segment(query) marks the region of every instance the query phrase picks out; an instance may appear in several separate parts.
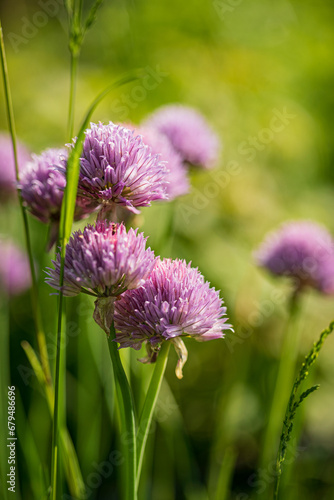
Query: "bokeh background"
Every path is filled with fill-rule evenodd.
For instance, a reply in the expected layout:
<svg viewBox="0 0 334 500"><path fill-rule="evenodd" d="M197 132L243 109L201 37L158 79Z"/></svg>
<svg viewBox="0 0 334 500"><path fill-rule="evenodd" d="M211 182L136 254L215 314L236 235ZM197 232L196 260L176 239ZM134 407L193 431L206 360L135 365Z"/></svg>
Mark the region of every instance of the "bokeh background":
<svg viewBox="0 0 334 500"><path fill-rule="evenodd" d="M150 246L163 256L180 257L192 262L223 295L235 332L224 340L205 343L187 342L189 357L182 382L173 374L177 356L172 352L158 407L155 430L150 437L139 499L215 499L217 477L222 467L232 467L229 499L246 500L264 493L269 500L273 480L272 463L264 470L257 470L259 454L276 376L282 336L286 324L289 283L273 279L255 266L252 254L264 235L287 219L310 219L324 224L334 234L334 178L333 169L334 5L328 0L315 3L308 0L204 1L105 0L94 25L85 40L79 65L75 130L92 100L108 84L129 70L140 68L155 82L147 89L143 79L116 90L103 101L94 114L93 121L139 122L163 103L180 102L200 109L221 137L224 148L216 170L192 173L192 192L172 205L158 204L143 210L136 223L149 237ZM61 1L1 0L0 11L6 46L18 136L34 152L69 142L66 133L69 85L69 55L67 47L67 20ZM119 449L110 366L103 335L91 320L92 306L89 298L67 299L68 320L67 351L67 420L87 485L92 474L113 450ZM10 326L10 353L11 381L17 388L17 420L19 489L16 497L28 500L42 499L49 466L51 423L47 407L21 346L23 339L36 346L28 293L9 302L9 319L3 303L1 329ZM327 340L311 379L322 387L306 401L297 428L291 464L284 469L283 499L328 500L334 498L334 337ZM334 299L311 291L304 295L298 327L301 331L300 362L322 330L334 316ZM44 253L48 228L29 218L50 357L53 361L56 300L45 283L43 269L50 264L52 256ZM17 204L0 208L1 233L24 247L23 229ZM124 358L140 404L153 368L137 362L138 353L124 352ZM120 473L118 467L96 487L90 487L89 499L119 499L116 483ZM2 85L0 91L0 129L7 129ZM175 211L172 237L165 238L171 210ZM51 14L40 16L48 3Z"/></svg>

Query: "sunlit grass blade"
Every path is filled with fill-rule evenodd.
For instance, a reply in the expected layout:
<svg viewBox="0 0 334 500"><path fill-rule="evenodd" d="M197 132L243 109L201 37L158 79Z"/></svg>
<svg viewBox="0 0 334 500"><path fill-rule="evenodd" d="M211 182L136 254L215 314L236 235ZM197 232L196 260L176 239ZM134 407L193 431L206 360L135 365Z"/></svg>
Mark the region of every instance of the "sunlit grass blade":
<svg viewBox="0 0 334 500"><path fill-rule="evenodd" d="M287 445L291 438L296 412L301 403L311 394L319 388L319 385L315 385L311 387L299 394L299 389L303 381L308 377L310 368L315 362L326 339L334 330L334 321L332 321L328 327L321 332L319 339L313 346L306 358L293 385L285 416L283 423L283 427L276 462L276 470L274 492L274 500L278 499L280 480L282 472L282 468L285 458L287 449Z"/></svg>
<svg viewBox="0 0 334 500"><path fill-rule="evenodd" d="M61 213L60 226L60 243L63 247L67 242L71 232L72 225L74 214L77 189L79 174L79 161L82 149L82 144L84 139L85 131L88 127L91 116L98 105L107 94L117 87L131 82L137 79L138 75L133 73L121 78L102 91L92 103L83 121L74 146L69 155L67 166L67 182L65 190Z"/></svg>
<svg viewBox="0 0 334 500"><path fill-rule="evenodd" d="M112 90L137 78L131 74L124 77L109 86L97 96L89 108L87 113L83 121L75 143L69 155L67 164L66 183L61 211L60 221L59 240L61 248L60 287L63 287L64 271L64 264L66 245L70 237L74 215L80 166L79 163L85 132L92 114L97 106L106 95ZM60 377L61 355L63 315L63 295L61 290L59 294L58 311L58 319L56 349L55 384L54 409L54 413L52 439L51 477L52 491L52 500L56 500L57 496L56 486L57 482L58 430Z"/></svg>

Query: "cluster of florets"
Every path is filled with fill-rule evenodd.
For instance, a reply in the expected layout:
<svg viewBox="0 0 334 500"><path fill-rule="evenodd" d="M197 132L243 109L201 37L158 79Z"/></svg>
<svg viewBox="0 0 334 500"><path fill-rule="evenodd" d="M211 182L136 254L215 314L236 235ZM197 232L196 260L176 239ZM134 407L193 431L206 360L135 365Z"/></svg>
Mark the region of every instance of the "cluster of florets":
<svg viewBox="0 0 334 500"><path fill-rule="evenodd" d="M163 341L171 341L174 345L179 357L176 371L177 377L182 378L182 368L187 358L187 351L182 340L187 337L202 341L224 338L224 330L231 329L231 325L226 323L226 308L220 298L219 293L206 282L200 272L184 261L167 259L159 259L152 272L142 286L136 289L126 291L115 304L115 311L114 320L117 333L116 338L121 347L132 347L139 350L144 342L147 348L148 357L143 360L150 363L154 359Z"/></svg>
<svg viewBox="0 0 334 500"><path fill-rule="evenodd" d="M110 123L105 125L91 123L90 128L86 130L80 160L80 167L74 221L88 216L93 212L98 212L98 220L110 220L115 222L128 219L127 213L138 214L140 208L150 206L153 201L173 199L189 192L190 186L186 165L190 163L205 168L211 167L217 156L219 141L202 116L193 109L180 106L170 105L158 110L142 125L137 128ZM31 214L42 222L51 225L49 247L57 240L62 202L66 183L68 152L76 142L74 138L72 145L67 145L67 149L47 149L39 155L33 155L32 160L28 162L23 159L24 148L20 146L19 150L24 166L20 178L19 188L26 207ZM9 182L14 185L14 177L6 180L6 172L15 172L13 168L4 168L2 187ZM12 167L13 159L11 164L3 152L3 163ZM173 120L176 127L171 127Z"/></svg>
<svg viewBox="0 0 334 500"><path fill-rule="evenodd" d="M62 291L64 295L73 296L81 292L96 296L94 319L108 334L114 320L116 331L116 341L123 347L132 347L138 350L143 342L149 345L150 361L154 360L162 342L171 340L176 347L181 360L178 366L178 375L181 376L182 368L186 358L182 338L189 337L204 341L223 337L223 331L232 327L226 323L226 311L218 294L204 279L197 269L192 268L183 261L166 259L162 261L156 259L151 248L145 248L146 240L143 235L132 229L126 230L124 225L104 221L85 228L83 232L77 231L71 238L66 248L63 282L60 282L61 270L61 259L59 254L53 263L55 268L49 268L47 282L54 288Z"/></svg>
<svg viewBox="0 0 334 500"><path fill-rule="evenodd" d="M149 206L153 201L170 200L187 193L190 188L188 169L189 164L209 169L217 157L218 139L201 115L192 109L180 106L171 106L160 109L139 127L118 125L111 122L105 125L92 123L85 133L81 154L74 220L79 220L97 211L97 222L74 233L66 246L63 271L61 257L58 253L52 267L47 269L47 283L66 296L74 296L82 292L95 297L94 319L108 335L113 324L116 332L115 341L122 347L138 349L145 343L148 351L147 361L154 361L163 342L172 342L179 355L177 374L182 376L182 367L187 357L182 338L189 337L202 341L222 338L225 330L232 327L226 323L226 309L216 290L210 287L198 270L183 261L156 258L152 250L146 247L146 238L138 230L126 229L124 224L118 222L118 216L125 211L136 215L140 208ZM63 198L67 182L67 166L69 153L76 143L76 139L64 149L49 149L34 157L25 166L20 177L19 189L25 206L33 216L51 227L50 247L57 239Z"/></svg>
<svg viewBox="0 0 334 500"><path fill-rule="evenodd" d="M39 155L32 155L32 161L27 163L21 175L19 186L25 205L32 215L44 223L51 223L55 221L59 221L61 204L66 183L66 176L59 170L66 165L67 157L67 149L47 149Z"/></svg>
<svg viewBox="0 0 334 500"><path fill-rule="evenodd" d="M81 162L78 190L78 197L96 204L97 207L103 207L105 213L112 209L116 205L120 205L138 214L138 207L149 206L152 201L166 198L165 192L166 172L165 162L160 161L160 155L152 153L151 149L143 142L142 137L125 127L111 123L107 125L91 124L91 128L86 131Z"/></svg>
<svg viewBox="0 0 334 500"><path fill-rule="evenodd" d="M66 182L66 166L69 152L65 149L53 149L49 148L38 155L32 155L32 160L26 164L22 172L18 188L20 189L22 198L26 207L31 214L43 223L50 225L48 249L56 242L58 236L61 208ZM82 203L77 203L74 216L74 220L79 220L88 216L94 209L90 206L86 206Z"/></svg>
<svg viewBox="0 0 334 500"><path fill-rule="evenodd" d="M126 290L135 288L141 285L152 269L155 261L154 254L150 249L145 249L146 240L142 233L137 234L137 230L130 228L127 232L123 224L108 223L108 221L98 221L95 226L87 225L83 231L79 230L72 235L67 246L64 267L64 279L62 289L64 296L74 296L83 291L98 297L118 296ZM47 281L53 287L59 289L59 281L61 262L59 253L53 262L56 269L49 269Z"/></svg>
<svg viewBox="0 0 334 500"><path fill-rule="evenodd" d="M278 230L268 235L265 240L255 254L257 262L260 266L266 268L273 274L277 276L287 276L293 280L294 287L297 293L306 287L312 287L325 294L334 294L334 242L332 237L325 228L315 223L307 221L297 221L283 224Z"/></svg>

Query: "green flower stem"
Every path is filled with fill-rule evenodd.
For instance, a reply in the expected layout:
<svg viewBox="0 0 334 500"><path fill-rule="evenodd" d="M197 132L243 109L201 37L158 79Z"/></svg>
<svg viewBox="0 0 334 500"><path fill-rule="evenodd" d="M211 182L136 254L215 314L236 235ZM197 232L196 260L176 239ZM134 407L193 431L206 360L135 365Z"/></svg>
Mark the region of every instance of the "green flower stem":
<svg viewBox="0 0 334 500"><path fill-rule="evenodd" d="M285 410L288 399L289 391L293 381L299 344L300 331L296 325L299 309L299 295L295 293L291 297L288 323L285 331L274 393L270 410L268 424L266 429L263 443L262 454L260 462L260 468L267 468L274 458L278 439Z"/></svg>
<svg viewBox="0 0 334 500"><path fill-rule="evenodd" d="M55 377L54 406L52 437L51 476L51 490L52 500L56 500L61 495L61 491L57 492L57 485L62 484L57 477L58 473L59 447L59 428L63 427L66 419L65 414L65 405L60 404L60 393L66 394L65 380L66 370L66 352L62 352L62 328L66 321L66 314L64 308L62 292L60 290L58 305L58 324L57 328ZM69 236L73 220L75 203L68 195L69 190L72 185L77 185L77 176L78 167L71 169L68 161L67 182L67 188L65 192L63 200L59 232L59 241L62 246L61 251L60 286L63 287L64 273L65 248ZM69 111L68 118L68 136L70 141L72 140L74 123L74 115L76 84L77 66L80 49L80 45L76 46L72 43L71 35L76 32L80 22L82 6L82 1L79 0L79 7L69 19L70 25L70 50L71 58L70 81ZM77 4L74 3L74 10Z"/></svg>
<svg viewBox="0 0 334 500"><path fill-rule="evenodd" d="M68 137L69 141L72 141L74 128L74 118L76 87L77 72L78 60L78 54L71 51L70 74L70 94L69 101L68 124Z"/></svg>
<svg viewBox="0 0 334 500"><path fill-rule="evenodd" d="M215 500L224 500L228 499L232 477L233 472L237 457L237 453L236 449L232 446L226 448L223 460L221 464L220 471L215 496Z"/></svg>
<svg viewBox="0 0 334 500"><path fill-rule="evenodd" d="M138 457L137 474L137 487L138 489L143 460L145 448L154 411L157 401L161 385L167 364L170 342L164 342L158 355L154 370L141 414L137 436Z"/></svg>
<svg viewBox="0 0 334 500"><path fill-rule="evenodd" d="M60 418L59 411L59 396L62 386L62 379L60 375L60 368L62 365L61 347L62 343L62 328L64 316L63 305L63 295L61 291L59 294L58 313L58 321L56 347L57 345L56 354L55 380L54 399L53 425L52 430L52 445L51 468L51 499L56 500L61 496L61 492L57 492L57 479L59 455L59 422ZM60 273L60 286L62 287L63 283L64 269L64 255L61 256L62 261Z"/></svg>
<svg viewBox="0 0 334 500"><path fill-rule="evenodd" d="M133 80L133 77L127 76L115 82L98 95L91 105L84 119L78 134L76 142L69 155L67 163L67 181L63 199L60 219L59 234L59 239L61 247L60 260L60 274L59 285L61 290L63 285L64 277L64 267L66 247L70 237L75 209L75 205L80 166L79 161L84 137L84 133L93 112L101 100L114 88L128 82ZM51 480L52 500L56 500L58 459L59 453L58 435L59 417L59 396L63 388L60 375L62 365L61 361L62 353L62 326L64 322L63 299L63 295L60 290L58 304L58 321L56 341L57 348L56 353L55 379L54 400L54 412L52 436L51 467ZM61 492L57 497L60 498Z"/></svg>
<svg viewBox="0 0 334 500"><path fill-rule="evenodd" d="M126 469L125 482L126 500L137 500L136 485L136 471L137 467L136 456L137 445L136 440L136 431L134 405L131 390L118 352L117 343L114 341L115 337L115 330L113 324L110 329L110 336L108 340L108 346L114 372L117 398L121 417L121 434L125 433L130 438L130 442L125 445L126 449L126 456L125 461Z"/></svg>
<svg viewBox="0 0 334 500"><path fill-rule="evenodd" d="M20 191L18 190L19 203L23 221L25 239L32 281L32 287L31 291L32 307L34 320L39 351L44 372L47 380L51 381L51 376L45 337L42 324L41 313L38 301L38 290L33 258L31 244L27 215L23 203ZM0 38L1 68L3 77L5 98L6 103L8 123L12 141L15 165L15 169L16 181L19 182L19 172L15 123L8 73L1 20L0 21Z"/></svg>

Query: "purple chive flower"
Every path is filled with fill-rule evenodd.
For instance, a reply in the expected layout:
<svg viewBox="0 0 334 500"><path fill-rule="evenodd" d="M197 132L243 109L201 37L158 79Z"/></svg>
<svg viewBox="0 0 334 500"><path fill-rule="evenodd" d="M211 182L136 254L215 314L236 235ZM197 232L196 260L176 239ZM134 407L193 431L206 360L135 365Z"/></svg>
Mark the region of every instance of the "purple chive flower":
<svg viewBox="0 0 334 500"><path fill-rule="evenodd" d="M334 294L334 242L331 236L323 226L307 221L297 221L283 224L278 230L268 235L266 239L255 253L255 257L258 265L267 269L273 274L279 276L288 276L294 279L295 289L297 292L307 286L313 287L323 293L328 294Z"/></svg>
<svg viewBox="0 0 334 500"><path fill-rule="evenodd" d="M66 149L47 149L39 155L33 155L33 160L27 164L25 169L22 173L19 186L24 203L32 215L44 223L50 223L50 234L49 249L55 242L58 235L61 208L66 182L66 165L68 154ZM92 212L92 208L81 204L77 204L74 217L75 220L80 220Z"/></svg>
<svg viewBox="0 0 334 500"><path fill-rule="evenodd" d="M121 348L126 347L140 348L143 342L146 342L151 360L154 360L162 342L168 340L173 342L179 355L179 360L176 372L178 377L182 378L182 368L187 358L187 351L182 341L183 337L192 337L199 341L205 341L224 337L223 331L231 328L225 317L226 311L218 292L207 283L197 269L193 268L184 261L178 260L165 259L158 261L149 277L141 287L135 290L125 292L115 303L115 317L116 339Z"/></svg>
<svg viewBox="0 0 334 500"><path fill-rule="evenodd" d="M164 106L155 111L144 123L144 125L152 127L167 136L174 148L182 157L183 161L204 168L211 168L217 160L220 148L220 142L218 137L200 113L192 108L177 104Z"/></svg>
<svg viewBox="0 0 334 500"><path fill-rule="evenodd" d="M5 292L8 296L13 296L21 294L29 288L31 284L31 275L28 257L17 247L12 242L6 241L0 241L0 289Z"/></svg>
<svg viewBox="0 0 334 500"><path fill-rule="evenodd" d="M152 201L166 198L164 185L166 174L165 163L160 161L159 156L151 153L151 149L143 143L142 138L127 128L111 123L107 125L91 123L91 128L87 130L82 153L78 192L79 197L102 208L99 218L103 218L109 212L113 212L118 204L135 213L139 213L137 207L149 206Z"/></svg>
<svg viewBox="0 0 334 500"><path fill-rule="evenodd" d="M4 201L16 192L16 187L15 166L12 142L9 134L4 133L0 133L0 200ZM19 142L17 142L18 165L21 170L30 159L30 154L24 145Z"/></svg>
<svg viewBox="0 0 334 500"><path fill-rule="evenodd" d="M66 248L64 272L64 280L62 289L64 296L74 296L82 292L96 296L94 319L108 334L113 316L113 304L116 297L128 290L136 288L142 285L154 267L155 261L154 252L145 248L146 240L142 233L137 234L137 230L129 229L128 233L123 224L116 224L105 221L98 221L95 226L87 225L82 233L80 229L72 235ZM48 268L48 276L46 280L50 286L59 290L61 260L59 252L56 261L52 261L55 269Z"/></svg>
<svg viewBox="0 0 334 500"><path fill-rule="evenodd" d="M61 167L65 168L67 159L67 151L64 149L47 149L39 155L33 155L33 160L27 164L25 169L22 173L20 183L21 194L26 206L31 213L33 215L43 223L49 223L55 221L59 221L60 216L60 212L66 180L64 173L59 171Z"/></svg>
<svg viewBox="0 0 334 500"><path fill-rule="evenodd" d="M166 191L169 200L170 200L188 193L190 189L190 185L187 173L187 170L183 164L181 155L174 149L168 138L157 130L151 127L142 127L137 131L142 136L145 143L152 148L153 154L161 154L161 159L167 162L167 168L168 172L166 176Z"/></svg>

